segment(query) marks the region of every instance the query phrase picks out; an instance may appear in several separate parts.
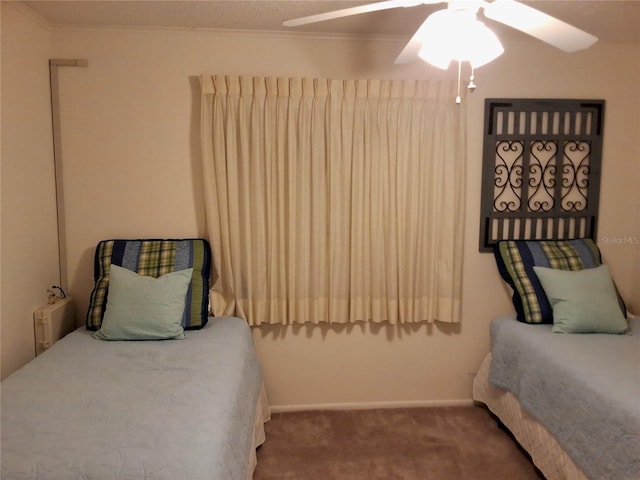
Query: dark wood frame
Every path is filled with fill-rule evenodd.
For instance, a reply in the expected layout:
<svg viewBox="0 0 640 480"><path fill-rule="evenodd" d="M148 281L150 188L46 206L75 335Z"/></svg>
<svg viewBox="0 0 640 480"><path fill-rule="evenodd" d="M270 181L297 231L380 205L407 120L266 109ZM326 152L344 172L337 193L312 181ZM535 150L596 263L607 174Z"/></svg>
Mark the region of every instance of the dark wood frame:
<svg viewBox="0 0 640 480"><path fill-rule="evenodd" d="M602 142L605 100L531 99L485 99L485 106L480 235L480 252L491 251L499 240L526 240L596 238L602 155Z"/></svg>

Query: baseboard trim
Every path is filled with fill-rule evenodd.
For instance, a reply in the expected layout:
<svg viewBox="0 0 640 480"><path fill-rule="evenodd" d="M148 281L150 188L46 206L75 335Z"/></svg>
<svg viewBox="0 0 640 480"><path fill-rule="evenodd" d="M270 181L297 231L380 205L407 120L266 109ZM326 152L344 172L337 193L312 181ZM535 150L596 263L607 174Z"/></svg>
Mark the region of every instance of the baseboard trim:
<svg viewBox="0 0 640 480"><path fill-rule="evenodd" d="M448 407L473 406L475 402L471 399L450 399L446 400L427 400L405 401L369 402L324 403L312 404L271 405L271 411L274 413L281 413L302 411L323 410L354 410L375 409L386 408L384 409L403 408L438 407Z"/></svg>

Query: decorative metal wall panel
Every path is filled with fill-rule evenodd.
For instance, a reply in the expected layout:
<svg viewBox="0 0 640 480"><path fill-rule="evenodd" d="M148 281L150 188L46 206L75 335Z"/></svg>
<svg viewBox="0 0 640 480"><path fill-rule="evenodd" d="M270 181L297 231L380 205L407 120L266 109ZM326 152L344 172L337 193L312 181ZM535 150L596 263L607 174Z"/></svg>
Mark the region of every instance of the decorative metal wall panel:
<svg viewBox="0 0 640 480"><path fill-rule="evenodd" d="M496 242L505 239L527 239L536 240L549 239L596 238L602 147L602 139L605 101L601 100L514 99L486 99L485 106L482 191L481 204L480 251L491 251Z"/></svg>

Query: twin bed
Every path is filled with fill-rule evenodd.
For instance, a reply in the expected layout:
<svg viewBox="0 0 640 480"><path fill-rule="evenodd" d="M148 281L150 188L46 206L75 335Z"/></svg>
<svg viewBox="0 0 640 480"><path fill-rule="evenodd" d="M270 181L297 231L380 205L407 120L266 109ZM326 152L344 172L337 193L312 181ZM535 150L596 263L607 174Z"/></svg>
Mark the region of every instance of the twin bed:
<svg viewBox="0 0 640 480"><path fill-rule="evenodd" d="M602 293L606 288L600 283L591 291L594 273L605 280L598 249L590 240L530 242L520 241L503 242L495 253L500 273L513 289L517 316L498 317L491 322L491 349L474 379L473 399L485 404L511 432L548 480L640 480L640 318L624 318L624 306L615 289ZM557 285L546 283L536 273L539 266L558 270L561 282ZM574 280L578 282L581 290L575 289ZM581 276L588 279L580 284Z"/></svg>
<svg viewBox="0 0 640 480"><path fill-rule="evenodd" d="M491 324L491 352L484 360L474 382L473 399L485 404L513 434L548 480L638 480L640 476L640 319L630 319L631 335L592 334L588 335L564 335L551 332L551 325L526 325L511 317L497 317Z"/></svg>
<svg viewBox="0 0 640 480"><path fill-rule="evenodd" d="M48 350L2 382L2 417L1 470L3 479L92 480L178 480L244 480L252 478L256 460L256 449L264 440L264 423L271 416L249 325L238 317L208 317L209 246L203 239L183 240L112 240L101 242L96 249L95 282L85 328L81 327L56 343ZM175 271L179 278L174 282L180 283L182 301L176 318L168 324L157 321L157 310L146 324L115 316L116 306L132 308L126 295L140 288L150 288L133 296L141 303L155 294L155 285L167 279L173 289ZM112 265L123 266L133 278L127 279L125 293L117 294L118 278ZM146 311L138 311L135 318L144 318ZM147 283L150 277L157 277L151 287ZM135 276L142 271L149 277Z"/></svg>
<svg viewBox="0 0 640 480"><path fill-rule="evenodd" d="M260 366L256 357L248 325L239 318L211 318L202 330L185 332L185 339L135 342L101 341L83 327L68 335L2 383L2 479L84 480L89 479L244 480L252 478L256 460L256 448L264 439L263 423L269 418L269 407L264 394Z"/></svg>

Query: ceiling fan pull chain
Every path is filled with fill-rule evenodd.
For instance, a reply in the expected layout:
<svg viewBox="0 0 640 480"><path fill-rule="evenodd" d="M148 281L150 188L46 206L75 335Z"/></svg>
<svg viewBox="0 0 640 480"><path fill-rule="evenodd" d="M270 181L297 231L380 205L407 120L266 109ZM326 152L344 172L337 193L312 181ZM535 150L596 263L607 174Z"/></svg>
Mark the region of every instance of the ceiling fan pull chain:
<svg viewBox="0 0 640 480"><path fill-rule="evenodd" d="M469 79L468 90L472 93L473 93L477 87L474 81L475 79L474 70L475 72L475 70L472 65L470 80Z"/></svg>

